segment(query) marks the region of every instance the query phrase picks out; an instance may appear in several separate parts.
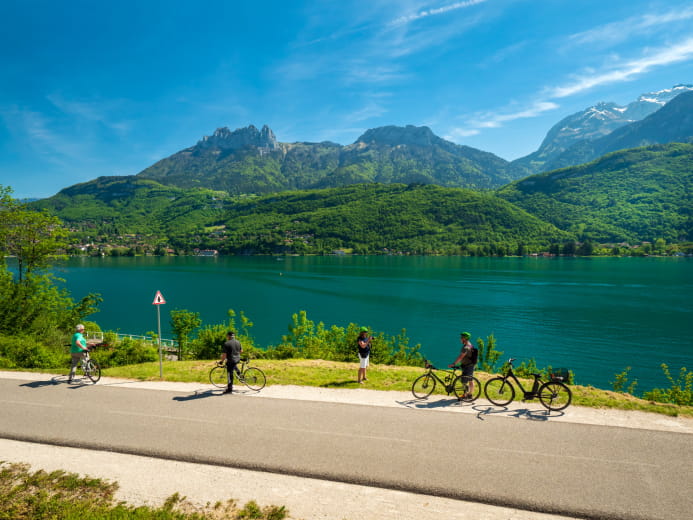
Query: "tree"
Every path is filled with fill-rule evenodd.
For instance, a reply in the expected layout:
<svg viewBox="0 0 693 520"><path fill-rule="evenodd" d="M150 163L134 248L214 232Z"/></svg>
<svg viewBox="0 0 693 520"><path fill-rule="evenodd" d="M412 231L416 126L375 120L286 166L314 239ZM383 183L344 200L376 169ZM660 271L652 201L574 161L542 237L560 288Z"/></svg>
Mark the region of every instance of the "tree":
<svg viewBox="0 0 693 520"><path fill-rule="evenodd" d="M50 264L50 259L67 245L66 239L68 232L57 217L50 215L46 210L41 212L29 210L26 205L19 202L11 197L12 192L10 188L0 186L0 253L15 256L17 260L18 270L18 279L20 283L32 272L45 268Z"/></svg>
<svg viewBox="0 0 693 520"><path fill-rule="evenodd" d="M192 312L185 310L174 310L170 311L171 320L170 323L178 343L179 349L178 359L183 360L183 352L187 346L189 335L202 324L200 314L196 312Z"/></svg>

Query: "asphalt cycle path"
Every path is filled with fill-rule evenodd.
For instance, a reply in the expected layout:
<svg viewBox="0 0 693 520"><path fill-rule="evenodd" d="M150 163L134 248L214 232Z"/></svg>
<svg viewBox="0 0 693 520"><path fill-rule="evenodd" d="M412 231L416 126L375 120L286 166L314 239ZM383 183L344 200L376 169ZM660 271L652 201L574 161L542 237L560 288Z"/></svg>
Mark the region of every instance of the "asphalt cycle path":
<svg viewBox="0 0 693 520"><path fill-rule="evenodd" d="M677 519L689 517L692 505L693 436L685 433L579 424L554 421L515 421L489 414L434 413L404 406L400 408L269 398L257 399L242 395L222 396L218 390L207 389L198 392L125 390L117 385L69 385L48 381L0 379L0 437L14 440L100 450L330 480L584 518Z"/></svg>

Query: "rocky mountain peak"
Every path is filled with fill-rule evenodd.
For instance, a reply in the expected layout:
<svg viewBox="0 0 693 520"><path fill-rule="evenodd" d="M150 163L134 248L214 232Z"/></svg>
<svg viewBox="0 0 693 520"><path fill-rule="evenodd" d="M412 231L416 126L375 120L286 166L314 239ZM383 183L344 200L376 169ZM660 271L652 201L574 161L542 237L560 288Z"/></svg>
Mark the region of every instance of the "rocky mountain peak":
<svg viewBox="0 0 693 520"><path fill-rule="evenodd" d="M216 148L226 150L234 150L249 147L263 148L273 150L278 148L278 143L272 130L265 124L260 131L254 125L230 131L228 127L217 128L212 136L204 136L197 144L198 147L205 148Z"/></svg>
<svg viewBox="0 0 693 520"><path fill-rule="evenodd" d="M393 146L402 145L429 146L436 142L439 138L426 126L418 127L411 125L405 127L395 126L388 126L380 127L368 130L355 141L367 144L377 144Z"/></svg>

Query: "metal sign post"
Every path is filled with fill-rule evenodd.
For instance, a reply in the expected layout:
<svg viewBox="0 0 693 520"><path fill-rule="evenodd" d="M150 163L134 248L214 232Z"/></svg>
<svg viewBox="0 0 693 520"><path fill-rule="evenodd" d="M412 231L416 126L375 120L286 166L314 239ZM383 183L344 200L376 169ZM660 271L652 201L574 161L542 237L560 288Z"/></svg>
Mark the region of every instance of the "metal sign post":
<svg viewBox="0 0 693 520"><path fill-rule="evenodd" d="M163 368L162 357L161 334L160 307L160 306L166 303L161 292L157 290L153 303L156 307L157 311L158 337L157 336L158 344L159 359L160 371L160 378L163 379Z"/></svg>

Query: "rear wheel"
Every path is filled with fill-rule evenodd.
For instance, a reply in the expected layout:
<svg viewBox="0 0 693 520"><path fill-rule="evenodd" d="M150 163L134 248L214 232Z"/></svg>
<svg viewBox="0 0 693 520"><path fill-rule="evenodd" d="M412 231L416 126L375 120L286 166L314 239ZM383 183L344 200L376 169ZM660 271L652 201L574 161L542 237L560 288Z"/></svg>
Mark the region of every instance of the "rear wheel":
<svg viewBox="0 0 693 520"><path fill-rule="evenodd" d="M429 374L424 374L415 380L412 385L412 392L415 398L420 399L424 399L431 395L435 388L436 384L436 380Z"/></svg>
<svg viewBox="0 0 693 520"><path fill-rule="evenodd" d="M222 366L214 366L210 371L209 377L210 383L216 387L221 388L226 388L228 385L228 380L226 367Z"/></svg>
<svg viewBox="0 0 693 520"><path fill-rule="evenodd" d="M459 376L454 380L453 390L458 399L467 402L471 402L477 399L481 392L481 383L473 376Z"/></svg>
<svg viewBox="0 0 693 520"><path fill-rule="evenodd" d="M563 383L556 381L551 381L543 384L539 390L538 395L541 402L548 410L555 411L559 411L564 409L569 406L572 400L572 393L569 387Z"/></svg>
<svg viewBox="0 0 693 520"><path fill-rule="evenodd" d="M484 389L486 397L492 404L499 406L504 406L512 402L515 396L515 390L511 383L502 377L494 377L486 382Z"/></svg>
<svg viewBox="0 0 693 520"><path fill-rule="evenodd" d="M100 380L101 376L101 370L99 364L91 359L86 362L85 370L87 377L95 384Z"/></svg>
<svg viewBox="0 0 693 520"><path fill-rule="evenodd" d="M259 369L255 367L250 367L245 370L242 374L242 380L250 389L258 391L265 387L266 382L266 378L264 373Z"/></svg>

